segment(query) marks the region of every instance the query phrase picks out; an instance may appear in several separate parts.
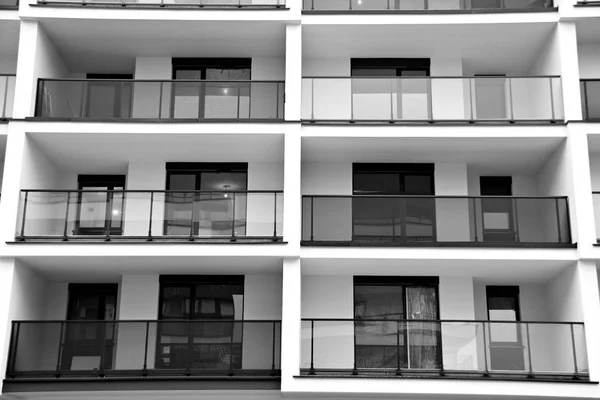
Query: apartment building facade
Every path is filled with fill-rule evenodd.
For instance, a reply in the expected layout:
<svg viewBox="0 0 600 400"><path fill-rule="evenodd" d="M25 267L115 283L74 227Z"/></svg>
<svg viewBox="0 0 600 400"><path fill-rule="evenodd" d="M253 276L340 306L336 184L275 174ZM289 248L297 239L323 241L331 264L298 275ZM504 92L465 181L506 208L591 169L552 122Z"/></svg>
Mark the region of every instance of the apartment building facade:
<svg viewBox="0 0 600 400"><path fill-rule="evenodd" d="M596 1L552 0L193 0L112 1L0 0L0 133L2 194L0 202L0 359L1 399L108 398L335 399L459 399L600 399L600 283L598 274L600 222L600 6Z"/></svg>

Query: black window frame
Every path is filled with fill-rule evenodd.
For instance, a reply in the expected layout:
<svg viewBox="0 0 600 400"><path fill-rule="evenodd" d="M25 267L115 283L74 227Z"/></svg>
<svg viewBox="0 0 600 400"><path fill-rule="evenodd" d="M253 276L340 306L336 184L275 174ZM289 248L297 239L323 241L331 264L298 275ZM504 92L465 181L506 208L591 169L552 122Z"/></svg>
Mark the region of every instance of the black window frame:
<svg viewBox="0 0 600 400"><path fill-rule="evenodd" d="M188 70L201 70L201 80L206 80L206 70L211 68L232 69L250 69L250 79L252 79L252 58L220 58L172 58L172 79L176 80L177 71Z"/></svg>
<svg viewBox="0 0 600 400"><path fill-rule="evenodd" d="M360 320L356 316L356 286L402 286L403 309L404 321L408 321L407 305L406 296L406 289L413 287L430 287L435 289L436 304L438 320L441 320L440 311L439 277L435 276L373 276L353 275L353 309L354 331L354 365L357 366L356 321ZM437 359L443 368L443 349L441 329L437 329ZM404 347L408 347L408 330L404 335ZM361 320L368 321L368 319L361 319ZM414 321L418 322L420 320L416 319ZM406 358L408 361L408 354Z"/></svg>
<svg viewBox="0 0 600 400"><path fill-rule="evenodd" d="M520 298L520 287L517 285L486 285L486 307L487 319L491 321L489 312L490 310L490 297L500 297L513 298L515 306L516 321L519 322L521 321L521 314L520 307L521 309Z"/></svg>
<svg viewBox="0 0 600 400"><path fill-rule="evenodd" d="M416 176L427 176L431 178L430 196L435 194L435 163L352 163L352 191L353 195L361 194L356 192L356 174L366 174L371 173L375 174L380 173L391 173L398 174L398 178L403 180L407 175ZM399 187L402 188L404 193L390 194L391 195L402 195L406 192L404 182L405 181L399 182Z"/></svg>
<svg viewBox="0 0 600 400"><path fill-rule="evenodd" d="M109 218L112 222L112 214L109 213L112 209L112 198L107 194L106 203L105 225L100 228L83 228L80 226L81 220L81 211L83 195L82 191L87 187L92 186L106 186L108 191L114 191L116 187L121 187L126 191L126 184L127 176L119 174L110 175L102 174L79 174L77 181L78 185L77 212L77 216L74 229L77 235L104 235L108 230L106 225ZM125 201L125 191L123 194L121 204L121 222L118 228L111 225L110 230L110 235L123 235L123 228Z"/></svg>
<svg viewBox="0 0 600 400"><path fill-rule="evenodd" d="M512 196L513 192L513 183L512 176L480 176L479 182L480 186L480 196ZM500 189L508 188L509 194L502 194L488 193L491 192L496 191L498 192L503 190L497 190L497 188L502 188Z"/></svg>
<svg viewBox="0 0 600 400"><path fill-rule="evenodd" d="M402 71L424 71L428 78L430 75L431 58L351 58L350 65L351 76L355 76L353 73L354 70L367 69L396 69L396 76L403 76Z"/></svg>

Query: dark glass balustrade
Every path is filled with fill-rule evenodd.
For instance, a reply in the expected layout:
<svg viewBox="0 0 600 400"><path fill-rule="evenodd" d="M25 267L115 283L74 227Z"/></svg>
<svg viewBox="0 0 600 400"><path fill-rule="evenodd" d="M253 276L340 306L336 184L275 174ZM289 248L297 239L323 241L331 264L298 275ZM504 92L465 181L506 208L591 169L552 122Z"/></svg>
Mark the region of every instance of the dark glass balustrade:
<svg viewBox="0 0 600 400"><path fill-rule="evenodd" d="M581 89L583 112L583 119L589 121L600 121L600 79L598 80L585 80L581 81Z"/></svg>
<svg viewBox="0 0 600 400"><path fill-rule="evenodd" d="M13 111L14 100L15 90L15 83L16 75L4 75L0 74L0 119L7 119L12 117ZM2 4L0 0L0 9L2 8Z"/></svg>
<svg viewBox="0 0 600 400"><path fill-rule="evenodd" d="M36 117L64 119L112 119L121 120L142 119L225 120L235 120L278 121L283 120L283 103L284 83L280 81L188 81L182 80L160 81L128 80L59 80L39 79Z"/></svg>
<svg viewBox="0 0 600 400"><path fill-rule="evenodd" d="M282 241L283 195L281 191L84 191L43 191L25 190L21 192L16 235L17 240L25 241L42 240L133 240L150 241L154 240L175 241L216 240L233 241Z"/></svg>
<svg viewBox="0 0 600 400"><path fill-rule="evenodd" d="M352 196L303 196L302 245L395 246L460 246L551 247L572 246L567 197L500 197L404 196L356 195Z"/></svg>
<svg viewBox="0 0 600 400"><path fill-rule="evenodd" d="M199 321L154 321L23 321L13 322L7 371L7 378L109 377L156 376L280 376L281 321L235 321L231 320Z"/></svg>
<svg viewBox="0 0 600 400"><path fill-rule="evenodd" d="M481 12L520 11L541 11L554 9L552 0L533 0L529 1L517 0L303 0L303 11L308 12L321 12L325 11L334 12L340 12L371 13L375 12L388 13L411 12L419 11L423 12L432 11L477 11Z"/></svg>

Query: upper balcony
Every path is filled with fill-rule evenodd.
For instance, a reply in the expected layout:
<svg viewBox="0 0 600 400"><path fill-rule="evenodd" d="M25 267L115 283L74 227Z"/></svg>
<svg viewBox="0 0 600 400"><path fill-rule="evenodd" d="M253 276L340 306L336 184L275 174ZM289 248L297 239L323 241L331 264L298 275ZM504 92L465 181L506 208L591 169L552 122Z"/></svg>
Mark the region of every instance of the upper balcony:
<svg viewBox="0 0 600 400"><path fill-rule="evenodd" d="M178 0L143 0L139 1L135 0L54 0L38 0L36 5L47 6L74 6L97 7L106 7L123 8L127 7L136 8L168 8L191 9L235 10L252 9L265 10L272 9L276 10L281 9L286 9L286 0L186 0L182 1Z"/></svg>
<svg viewBox="0 0 600 400"><path fill-rule="evenodd" d="M19 0L4 0L0 1L0 10L13 10L11 9L17 10L19 6Z"/></svg>
<svg viewBox="0 0 600 400"><path fill-rule="evenodd" d="M428 77L410 76L396 77L354 76L350 77L319 77L303 79L303 121L313 123L437 123L518 123L556 123L564 119L560 77L553 76L535 77Z"/></svg>
<svg viewBox="0 0 600 400"><path fill-rule="evenodd" d="M303 0L303 13L329 13L333 14L352 13L360 14L395 13L435 13L470 12L474 13L497 12L526 12L557 11L551 0L535 0L531 1L511 0L397 0Z"/></svg>
<svg viewBox="0 0 600 400"><path fill-rule="evenodd" d="M276 81L238 80L234 81L214 80L173 80L165 81L94 79L80 80L59 80L39 79L35 117L45 119L72 120L161 120L267 122L282 122L284 112L284 81Z"/></svg>

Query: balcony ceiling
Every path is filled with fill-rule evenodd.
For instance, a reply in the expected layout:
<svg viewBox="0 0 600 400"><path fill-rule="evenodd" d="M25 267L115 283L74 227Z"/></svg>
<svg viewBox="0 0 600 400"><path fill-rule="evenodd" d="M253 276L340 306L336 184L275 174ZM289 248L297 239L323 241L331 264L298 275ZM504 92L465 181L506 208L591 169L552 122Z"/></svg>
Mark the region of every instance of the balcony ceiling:
<svg viewBox="0 0 600 400"><path fill-rule="evenodd" d="M270 257L177 257L171 256L167 257L49 257L22 257L22 261L31 268L38 271L49 279L59 281L64 280L82 282L118 282L123 274L154 274L158 273L179 274L197 274L200 268L205 274L250 274L254 273L265 274L281 274L282 259Z"/></svg>
<svg viewBox="0 0 600 400"><path fill-rule="evenodd" d="M308 26L303 29L303 53L305 58L398 57L447 57L477 60L480 70L475 73L489 73L526 74L546 42L555 24L551 23L533 23L529 24L475 24L453 25L384 25L366 26L362 25Z"/></svg>
<svg viewBox="0 0 600 400"><path fill-rule="evenodd" d="M170 21L68 20L46 20L42 24L71 72L111 73L116 72L133 73L136 56L152 57L285 57L285 26L276 23L246 22L232 22L230 29L224 29L224 22Z"/></svg>
<svg viewBox="0 0 600 400"><path fill-rule="evenodd" d="M521 138L517 140L508 140L504 138L455 138L311 138L302 138L302 162L466 162L470 168L476 168L483 173L487 171L491 173L512 175L527 172L537 172L557 148L564 139L560 138Z"/></svg>
<svg viewBox="0 0 600 400"><path fill-rule="evenodd" d="M161 135L126 134L51 134L28 134L29 139L36 143L42 152L59 167L84 173L88 171L102 171L102 173L122 173L127 171L128 162L170 162L174 161L187 162L247 162L258 161L268 163L281 163L283 159L283 135L179 135L175 134Z"/></svg>
<svg viewBox="0 0 600 400"><path fill-rule="evenodd" d="M578 43L584 44L591 43L600 43L600 18L589 18L577 22L577 33Z"/></svg>

